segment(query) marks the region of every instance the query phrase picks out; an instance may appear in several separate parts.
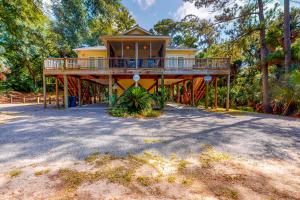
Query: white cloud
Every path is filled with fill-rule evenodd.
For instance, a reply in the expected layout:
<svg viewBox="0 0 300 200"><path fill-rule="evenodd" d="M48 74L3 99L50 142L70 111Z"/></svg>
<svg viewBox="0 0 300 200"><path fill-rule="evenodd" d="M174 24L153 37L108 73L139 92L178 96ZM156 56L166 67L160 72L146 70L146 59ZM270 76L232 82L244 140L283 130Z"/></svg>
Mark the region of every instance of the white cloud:
<svg viewBox="0 0 300 200"><path fill-rule="evenodd" d="M157 1L155 0L134 0L132 1L139 4L139 5L142 9L146 9L151 6Z"/></svg>
<svg viewBox="0 0 300 200"><path fill-rule="evenodd" d="M186 15L190 15L190 14L198 16L201 19L213 19L214 15L215 14L211 12L209 8L199 8L199 9L194 6L195 5L189 2L182 2L175 12L174 14L173 12L173 17L175 20L179 20L183 19Z"/></svg>

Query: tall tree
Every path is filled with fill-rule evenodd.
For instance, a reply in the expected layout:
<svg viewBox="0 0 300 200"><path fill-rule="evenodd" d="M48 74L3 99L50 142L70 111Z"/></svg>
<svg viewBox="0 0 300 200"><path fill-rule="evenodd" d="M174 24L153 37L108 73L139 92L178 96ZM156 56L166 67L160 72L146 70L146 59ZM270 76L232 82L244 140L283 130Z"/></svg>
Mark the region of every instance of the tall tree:
<svg viewBox="0 0 300 200"><path fill-rule="evenodd" d="M176 46L181 46L199 48L204 48L213 44L216 39L218 35L211 23L211 22L200 18L194 15L188 15L180 21L175 21L171 19L164 19L155 24L153 28L150 31L157 34L165 35L169 35L172 39L171 45Z"/></svg>
<svg viewBox="0 0 300 200"><path fill-rule="evenodd" d="M73 48L84 46L94 46L100 44L99 35L113 34L122 31L131 27L135 24L135 21L128 11L120 2L120 0L53 0L52 8L55 19L53 23L54 31L59 34L59 46L61 50L60 56L74 56Z"/></svg>
<svg viewBox="0 0 300 200"><path fill-rule="evenodd" d="M33 90L37 87L42 74L43 59L49 55L49 51L55 54L55 45L53 45L54 39L52 34L47 29L49 26L49 19L43 14L41 1L36 1L20 0L18 1L2 0L0 2L0 50L0 57L4 58L6 65L10 66L11 73L8 77L8 83L13 89L27 91Z"/></svg>
<svg viewBox="0 0 300 200"><path fill-rule="evenodd" d="M289 70L291 63L291 40L290 23L290 11L289 0L284 0L284 46L285 64L285 72L287 73Z"/></svg>
<svg viewBox="0 0 300 200"><path fill-rule="evenodd" d="M260 24L259 28L260 36L260 46L261 44L260 51L261 66L262 76L262 82L263 100L263 104L264 112L268 112L267 113L271 112L269 96L268 77L268 66L267 59L268 51L266 43L266 23L264 13L264 5L262 0L258 0L258 12Z"/></svg>
<svg viewBox="0 0 300 200"><path fill-rule="evenodd" d="M270 112L271 110L269 98L268 77L268 66L267 59L268 51L266 43L266 36L267 20L271 19L276 13L276 12L267 11L266 5L272 1L270 0L252 0L243 2L234 0L217 0L213 1L209 0L183 0L185 1L192 2L196 7L201 8L201 7L210 8L215 12L222 13L215 16L215 24L219 26L224 29L226 33L230 34L232 37L232 41L235 42L258 31L260 36L260 63L262 74L262 84L263 104L265 112ZM265 13L267 13L267 17L265 17ZM274 11L277 6L275 6Z"/></svg>

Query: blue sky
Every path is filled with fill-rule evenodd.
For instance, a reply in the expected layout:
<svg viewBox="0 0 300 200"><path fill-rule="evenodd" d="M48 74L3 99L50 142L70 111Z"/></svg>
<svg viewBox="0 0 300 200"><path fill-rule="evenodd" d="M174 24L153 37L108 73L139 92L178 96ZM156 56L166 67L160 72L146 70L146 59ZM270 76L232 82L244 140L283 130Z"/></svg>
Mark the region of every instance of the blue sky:
<svg viewBox="0 0 300 200"><path fill-rule="evenodd" d="M199 16L200 18L211 19L213 18L213 14L207 9L196 9L192 4L187 2L183 2L183 0L122 0L122 3L127 7L130 12L134 17L139 25L144 28L148 30L155 24L160 20L166 18L171 18L175 20L179 20L188 14L193 14ZM280 2L282 7L283 0L273 0ZM292 6L296 6L296 4L291 3Z"/></svg>

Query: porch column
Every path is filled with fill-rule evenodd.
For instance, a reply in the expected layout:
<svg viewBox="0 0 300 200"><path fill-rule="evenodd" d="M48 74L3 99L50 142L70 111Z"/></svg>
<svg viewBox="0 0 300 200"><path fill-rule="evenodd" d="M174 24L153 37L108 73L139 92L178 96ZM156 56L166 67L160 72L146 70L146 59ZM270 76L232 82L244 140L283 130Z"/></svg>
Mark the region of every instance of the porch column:
<svg viewBox="0 0 300 200"><path fill-rule="evenodd" d="M112 87L112 76L110 73L109 78L109 104L111 107L112 103L112 94L113 96Z"/></svg>
<svg viewBox="0 0 300 200"><path fill-rule="evenodd" d="M68 105L69 107L68 102L68 82L67 75L63 75L64 83L64 103L65 109L68 109Z"/></svg>
<svg viewBox="0 0 300 200"><path fill-rule="evenodd" d="M177 92L176 96L177 94L177 98L176 102L179 103L180 101L180 83L177 83Z"/></svg>
<svg viewBox="0 0 300 200"><path fill-rule="evenodd" d="M169 89L170 91L170 96L173 100L174 92L174 86L175 85L171 84Z"/></svg>
<svg viewBox="0 0 300 200"><path fill-rule="evenodd" d="M161 89L162 103L162 110L164 107L164 103L165 105L164 98L165 94L164 81L164 74L162 74L161 77Z"/></svg>
<svg viewBox="0 0 300 200"><path fill-rule="evenodd" d="M59 98L58 85L58 77L56 76L55 84L56 98L56 105L58 109L59 107Z"/></svg>
<svg viewBox="0 0 300 200"><path fill-rule="evenodd" d="M229 111L230 97L230 73L227 78L227 92L226 107L226 111Z"/></svg>
<svg viewBox="0 0 300 200"><path fill-rule="evenodd" d="M78 105L81 106L81 79L79 78L77 79L78 89Z"/></svg>
<svg viewBox="0 0 300 200"><path fill-rule="evenodd" d="M208 109L208 92L209 82L207 81L205 81L205 109Z"/></svg>
<svg viewBox="0 0 300 200"><path fill-rule="evenodd" d="M47 76L43 75L43 90L44 104L44 108L48 107L47 106L46 97L46 77Z"/></svg>
<svg viewBox="0 0 300 200"><path fill-rule="evenodd" d="M149 57L150 59L152 56L152 42L150 42L149 47L150 54Z"/></svg>
<svg viewBox="0 0 300 200"><path fill-rule="evenodd" d="M93 87L93 102L94 104L97 103L96 98L96 85L94 82Z"/></svg>
<svg viewBox="0 0 300 200"><path fill-rule="evenodd" d="M191 106L195 106L194 97L194 78L192 78L191 83Z"/></svg>
<svg viewBox="0 0 300 200"><path fill-rule="evenodd" d="M135 49L136 63L136 70L138 67L138 42L135 42Z"/></svg>
<svg viewBox="0 0 300 200"><path fill-rule="evenodd" d="M122 47L121 52L122 60L124 57L124 45L122 41L121 45L121 49Z"/></svg>
<svg viewBox="0 0 300 200"><path fill-rule="evenodd" d="M218 88L218 77L216 77L215 80L215 90L214 95L215 99L214 97L215 105L215 109L219 108L218 107L218 93L217 88L218 90L217 86Z"/></svg>

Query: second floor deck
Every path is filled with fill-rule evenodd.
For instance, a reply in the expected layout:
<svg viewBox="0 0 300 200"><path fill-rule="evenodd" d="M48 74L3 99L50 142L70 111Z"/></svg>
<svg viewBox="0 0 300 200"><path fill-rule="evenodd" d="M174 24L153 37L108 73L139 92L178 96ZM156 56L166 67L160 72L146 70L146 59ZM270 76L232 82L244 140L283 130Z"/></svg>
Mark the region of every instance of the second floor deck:
<svg viewBox="0 0 300 200"><path fill-rule="evenodd" d="M217 75L228 74L230 73L230 60L227 58L156 58L140 58L136 59L132 58L107 58L109 59L101 58L49 58L44 61L44 74L92 74L131 74L135 73L146 74L162 74L160 73L169 74L213 74Z"/></svg>

